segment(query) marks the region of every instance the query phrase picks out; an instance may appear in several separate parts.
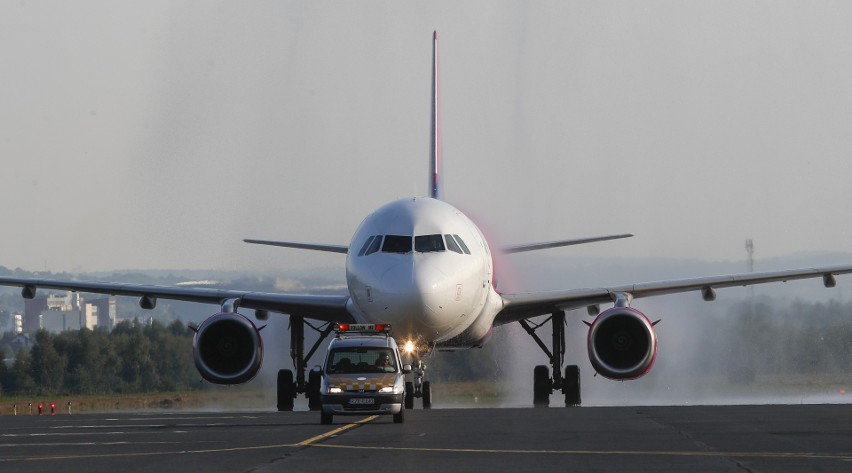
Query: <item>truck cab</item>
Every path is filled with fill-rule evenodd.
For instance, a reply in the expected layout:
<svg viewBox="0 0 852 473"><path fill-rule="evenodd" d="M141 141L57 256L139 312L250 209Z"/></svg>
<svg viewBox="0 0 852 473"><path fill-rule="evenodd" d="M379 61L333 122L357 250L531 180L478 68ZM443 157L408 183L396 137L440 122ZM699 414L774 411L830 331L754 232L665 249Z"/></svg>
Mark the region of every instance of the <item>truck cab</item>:
<svg viewBox="0 0 852 473"><path fill-rule="evenodd" d="M402 365L398 345L390 334L392 327L388 324L338 324L335 329L336 335L329 344L322 372L320 391L322 424L331 424L334 415L393 415L394 423L402 423L404 419L404 404L405 386L404 375L411 372L411 365Z"/></svg>

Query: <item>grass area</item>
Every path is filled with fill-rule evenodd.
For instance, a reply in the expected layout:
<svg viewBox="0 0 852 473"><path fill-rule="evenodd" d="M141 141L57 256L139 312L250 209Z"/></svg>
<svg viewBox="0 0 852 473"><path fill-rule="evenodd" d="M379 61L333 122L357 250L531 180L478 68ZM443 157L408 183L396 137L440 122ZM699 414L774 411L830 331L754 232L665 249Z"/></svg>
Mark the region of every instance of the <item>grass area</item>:
<svg viewBox="0 0 852 473"><path fill-rule="evenodd" d="M55 403L57 414L67 414L70 403L71 413L137 410L223 408L240 409L244 408L263 409L275 408L274 392L266 389L216 389L179 392L59 396L28 396L0 397L0 415L9 415L14 413L13 405L17 403L17 415L28 414L30 409L36 414L39 402L45 403L44 413L49 413L50 403Z"/></svg>
<svg viewBox="0 0 852 473"><path fill-rule="evenodd" d="M27 403L31 403L32 413L36 413L38 403L43 402L45 406L44 413L49 413L49 403L55 403L57 414L68 414L68 402L71 402L71 413L140 410L165 410L242 409L275 410L275 387L213 387L209 389L194 391L127 394L79 395L73 396L30 396L0 397L0 415L11 415L13 411L13 404L17 404L17 415L26 415L29 411ZM471 381L465 382L439 383L434 390L436 401L443 405L472 404L494 405L500 401L502 395L499 384L491 381Z"/></svg>

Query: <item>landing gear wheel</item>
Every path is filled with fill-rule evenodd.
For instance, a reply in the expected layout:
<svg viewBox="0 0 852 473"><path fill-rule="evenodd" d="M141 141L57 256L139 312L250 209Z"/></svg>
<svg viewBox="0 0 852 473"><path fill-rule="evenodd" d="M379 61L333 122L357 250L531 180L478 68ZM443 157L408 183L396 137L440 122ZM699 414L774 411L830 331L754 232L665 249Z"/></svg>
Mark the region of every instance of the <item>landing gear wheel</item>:
<svg viewBox="0 0 852 473"><path fill-rule="evenodd" d="M414 409L414 387L413 382L407 381L409 382L405 382L404 401L404 409Z"/></svg>
<svg viewBox="0 0 852 473"><path fill-rule="evenodd" d="M431 409L432 402L431 389L431 383L428 381L424 381L422 387L422 391L423 409Z"/></svg>
<svg viewBox="0 0 852 473"><path fill-rule="evenodd" d="M308 404L309 410L314 411L320 410L322 406L320 395L321 373L317 371L309 371L308 383L306 391L306 396L308 400Z"/></svg>
<svg viewBox="0 0 852 473"><path fill-rule="evenodd" d="M403 423L404 421L404 413L406 409L402 408L398 414L393 414L393 422L396 423Z"/></svg>
<svg viewBox="0 0 852 473"><path fill-rule="evenodd" d="M568 365L565 370L565 375L563 381L563 392L565 396L565 406L579 406L581 403L581 387L579 366L575 365Z"/></svg>
<svg viewBox="0 0 852 473"><path fill-rule="evenodd" d="M549 407L549 397L552 389L549 374L549 368L545 365L537 365L534 369L534 399L533 401L534 407Z"/></svg>
<svg viewBox="0 0 852 473"><path fill-rule="evenodd" d="M566 352L566 311L558 310L552 312L550 318L541 323L537 323L526 320L519 320L518 322L549 358L550 366L544 365L537 365L534 370L534 396L533 403L535 407L548 407L550 394L559 389L565 397L565 406L578 406L581 402L579 368L575 365L570 365L565 368L565 377L562 376ZM551 330L552 342L549 346L536 334L536 330L542 327L549 321Z"/></svg>
<svg viewBox="0 0 852 473"><path fill-rule="evenodd" d="M321 424L325 425L330 424L332 424L333 420L333 416L332 414L328 414L324 412L321 412Z"/></svg>
<svg viewBox="0 0 852 473"><path fill-rule="evenodd" d="M277 384L277 407L278 411L292 411L294 407L294 402L296 395L296 386L293 380L293 372L287 369L283 369L278 371Z"/></svg>

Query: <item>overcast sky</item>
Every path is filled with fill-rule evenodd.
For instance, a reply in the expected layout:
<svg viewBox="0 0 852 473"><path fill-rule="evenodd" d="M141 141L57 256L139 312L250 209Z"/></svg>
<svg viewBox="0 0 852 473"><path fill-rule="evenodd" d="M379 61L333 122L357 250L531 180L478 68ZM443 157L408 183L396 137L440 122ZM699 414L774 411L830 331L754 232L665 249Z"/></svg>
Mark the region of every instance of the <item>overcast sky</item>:
<svg viewBox="0 0 852 473"><path fill-rule="evenodd" d="M0 265L14 268L85 271L130 268L271 269L343 264L342 256L245 245L244 237L347 244L359 222L376 207L393 199L427 193L431 32L440 34L445 198L468 213L501 243L515 243L634 231L632 240L555 250L559 254L668 257L716 260L745 258L744 239L754 238L758 258L804 251L852 251L852 2L772 1L538 2L400 2L32 1L0 2L0 223Z"/></svg>

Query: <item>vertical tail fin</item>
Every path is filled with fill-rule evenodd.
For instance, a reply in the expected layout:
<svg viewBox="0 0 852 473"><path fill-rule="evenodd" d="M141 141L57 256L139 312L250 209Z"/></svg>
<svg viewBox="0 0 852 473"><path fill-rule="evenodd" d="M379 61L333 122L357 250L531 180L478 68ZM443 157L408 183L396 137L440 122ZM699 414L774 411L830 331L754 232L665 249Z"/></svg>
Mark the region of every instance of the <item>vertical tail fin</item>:
<svg viewBox="0 0 852 473"><path fill-rule="evenodd" d="M442 193L442 185L440 173L441 159L441 134L439 80L438 49L438 38L437 31L433 31L433 47L432 70L431 110L432 118L431 122L430 153L431 167L430 186L430 197L440 200Z"/></svg>

